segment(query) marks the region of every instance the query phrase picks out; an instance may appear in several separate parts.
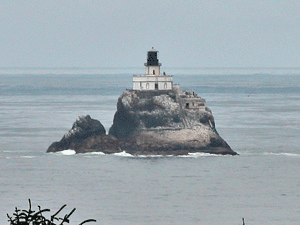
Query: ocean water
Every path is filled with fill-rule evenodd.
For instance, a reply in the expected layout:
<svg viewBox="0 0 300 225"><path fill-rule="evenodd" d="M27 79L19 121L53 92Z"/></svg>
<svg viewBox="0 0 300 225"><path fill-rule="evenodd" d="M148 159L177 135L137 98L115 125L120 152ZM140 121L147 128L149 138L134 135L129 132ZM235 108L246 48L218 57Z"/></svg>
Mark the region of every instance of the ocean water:
<svg viewBox="0 0 300 225"><path fill-rule="evenodd" d="M162 157L135 157L126 153L109 155L99 153L77 154L70 150L58 153L45 154L50 143L59 140L70 128L79 115L88 115L101 121L107 131L111 125L118 98L124 89L132 87L131 74L141 72L135 68L46 69L9 69L0 69L0 224L7 224L6 212L12 215L15 206L27 210L29 197L35 210L39 204L43 208L50 208L53 213L64 204L68 205L62 216L76 207L76 211L71 217L71 224L76 224L88 218L95 218L98 224L198 224L205 225L217 224L228 225L241 224L244 216L247 225L253 224L300 224L300 69L198 69L184 68L170 71L174 74L174 82L180 84L182 89L194 90L200 96L206 99L207 105L213 112L218 132L239 155L235 156L219 156L199 153L181 157L170 156Z"/></svg>

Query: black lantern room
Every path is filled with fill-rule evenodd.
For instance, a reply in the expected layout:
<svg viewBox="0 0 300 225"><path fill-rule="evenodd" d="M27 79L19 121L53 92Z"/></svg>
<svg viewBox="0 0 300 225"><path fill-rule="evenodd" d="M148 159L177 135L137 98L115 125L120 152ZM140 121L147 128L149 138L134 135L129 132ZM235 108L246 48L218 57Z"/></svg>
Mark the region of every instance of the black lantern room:
<svg viewBox="0 0 300 225"><path fill-rule="evenodd" d="M161 66L161 63L159 63L158 56L158 51L156 50L152 47L152 49L151 50L147 52L147 63L145 63L145 66Z"/></svg>

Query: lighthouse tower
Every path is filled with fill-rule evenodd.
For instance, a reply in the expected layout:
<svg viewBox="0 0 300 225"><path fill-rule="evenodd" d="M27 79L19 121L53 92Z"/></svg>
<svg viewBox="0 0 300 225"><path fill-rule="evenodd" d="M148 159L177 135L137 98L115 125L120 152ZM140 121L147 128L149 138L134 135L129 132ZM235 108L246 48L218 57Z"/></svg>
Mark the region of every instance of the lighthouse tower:
<svg viewBox="0 0 300 225"><path fill-rule="evenodd" d="M160 66L163 64L159 63L158 56L158 51L156 50L152 47L152 49L147 52L147 62L143 65L145 65L145 70L146 68L145 74L152 75L160 75Z"/></svg>
<svg viewBox="0 0 300 225"><path fill-rule="evenodd" d="M172 90L173 88L173 76L167 76L164 72L161 76L160 71L161 62L160 64L159 62L158 55L158 51L156 50L152 47L147 53L147 62L143 65L145 65L145 74L143 75L134 75L133 78L133 90L141 90L145 91L158 90Z"/></svg>

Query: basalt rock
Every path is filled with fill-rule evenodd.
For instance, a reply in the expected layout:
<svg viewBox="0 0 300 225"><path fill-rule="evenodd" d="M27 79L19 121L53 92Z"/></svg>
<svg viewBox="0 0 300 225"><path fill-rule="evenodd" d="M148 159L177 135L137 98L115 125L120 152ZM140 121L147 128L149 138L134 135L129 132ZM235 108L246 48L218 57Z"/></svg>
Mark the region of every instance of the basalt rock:
<svg viewBox="0 0 300 225"><path fill-rule="evenodd" d="M98 137L106 134L106 131L103 125L97 120L93 119L88 115L86 116L81 116L77 118L69 132L65 134L59 142L55 142L51 144L47 151L48 152L55 152L75 148L73 147L78 145L78 146L82 145L83 142L92 137Z"/></svg>
<svg viewBox="0 0 300 225"><path fill-rule="evenodd" d="M200 152L216 154L222 154L237 155L230 147L219 135L215 127L214 118L210 109L205 106L205 100L199 97L193 92L183 91L177 86L173 90L165 91L149 91L125 90L118 100L117 107L117 111L115 114L113 124L109 130L109 134L105 135L105 129L99 121L92 119L88 116L79 118L74 124L71 130L64 136L60 142L55 142L49 147L47 152L53 152L68 149L72 149L79 153L100 151L106 153L114 153L125 151L134 155L184 155L190 153Z"/></svg>
<svg viewBox="0 0 300 225"><path fill-rule="evenodd" d="M205 100L199 97L193 92L184 91L177 87L172 90L166 91L149 91L125 90L118 100L117 109L112 126L109 131L109 134L114 136L121 140L125 140L126 145L121 144L121 148L127 152L136 155L182 155L190 153L201 152L216 154L228 154L233 155L237 154L230 147L219 135L215 127L214 118L210 109L205 106Z"/></svg>

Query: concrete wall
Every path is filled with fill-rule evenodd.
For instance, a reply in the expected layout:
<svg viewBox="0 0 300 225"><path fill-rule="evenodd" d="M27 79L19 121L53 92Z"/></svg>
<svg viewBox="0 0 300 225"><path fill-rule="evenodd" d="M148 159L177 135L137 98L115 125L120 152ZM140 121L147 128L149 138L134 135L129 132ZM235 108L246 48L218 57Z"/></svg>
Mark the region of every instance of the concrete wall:
<svg viewBox="0 0 300 225"><path fill-rule="evenodd" d="M181 98L182 107L186 108L187 109L201 109L205 107L205 100L200 98Z"/></svg>
<svg viewBox="0 0 300 225"><path fill-rule="evenodd" d="M133 77L133 81L136 82L173 82L173 77L171 76L166 76L160 75L162 76L145 75L134 75Z"/></svg>
<svg viewBox="0 0 300 225"><path fill-rule="evenodd" d="M133 90L155 90L155 85L157 82L158 86L158 90L172 90L173 86L173 77L171 76L162 76L144 75L142 76L133 76Z"/></svg>
<svg viewBox="0 0 300 225"><path fill-rule="evenodd" d="M148 75L160 75L160 66L146 66L145 69L145 74Z"/></svg>
<svg viewBox="0 0 300 225"><path fill-rule="evenodd" d="M171 90L173 86L173 82L167 82L169 81L165 82L158 82L158 89L161 90Z"/></svg>

